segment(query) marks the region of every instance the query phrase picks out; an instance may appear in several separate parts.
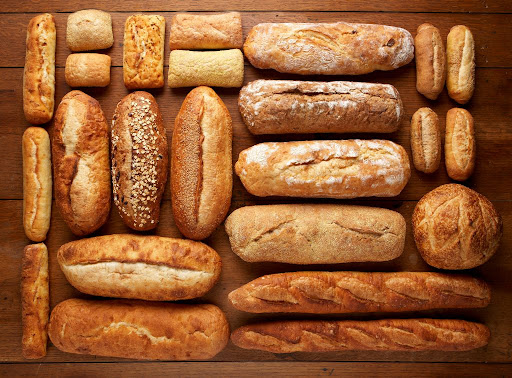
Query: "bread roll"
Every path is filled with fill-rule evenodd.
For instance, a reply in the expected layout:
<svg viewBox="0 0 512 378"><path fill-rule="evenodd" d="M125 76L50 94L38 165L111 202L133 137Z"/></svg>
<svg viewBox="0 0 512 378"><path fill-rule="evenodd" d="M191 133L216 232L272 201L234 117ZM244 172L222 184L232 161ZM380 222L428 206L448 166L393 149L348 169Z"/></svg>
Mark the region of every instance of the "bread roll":
<svg viewBox="0 0 512 378"><path fill-rule="evenodd" d="M392 70L407 64L413 59L414 51L414 43L411 35L406 29L382 25L339 22L335 23L264 23L254 26L247 37L244 46L245 55L253 66L262 69L274 69L280 72L307 75L323 74L328 75L353 75L370 73L376 70Z"/></svg>
<svg viewBox="0 0 512 378"><path fill-rule="evenodd" d="M252 262L278 262L296 264L334 264L338 263L391 260L401 255L404 247L406 226L404 218L397 212L385 209L359 206L320 204L283 204L279 205L251 206L239 208L228 216L225 225L233 252L245 261Z"/></svg>
<svg viewBox="0 0 512 378"><path fill-rule="evenodd" d="M439 122L437 114L431 108L425 107L417 110L414 114L411 121L411 146L414 166L418 170L425 173L433 173L438 169L441 158L441 136L439 126Z"/></svg>
<svg viewBox="0 0 512 378"><path fill-rule="evenodd" d="M51 14L46 13L35 17L30 20L27 30L25 63L23 81L23 107L26 120L33 124L43 124L51 120L53 116L54 107L55 81L55 60L56 38L56 30L54 18Z"/></svg>
<svg viewBox="0 0 512 378"><path fill-rule="evenodd" d="M417 91L429 99L436 100L444 88L446 77L446 55L442 37L438 29L429 23L424 23L418 27L415 39L416 86Z"/></svg>
<svg viewBox="0 0 512 378"><path fill-rule="evenodd" d="M107 220L110 212L111 202L111 193L109 165L109 153L108 124L98 101L82 92L74 90L64 96L58 108L56 113L52 138L52 149L54 173L55 196L56 204L64 220L75 235L82 236L92 233L102 226Z"/></svg>
<svg viewBox="0 0 512 378"><path fill-rule="evenodd" d="M113 36L111 15L104 11L92 9L87 9L72 13L68 17L67 22L66 39L67 45L70 50L75 52L82 51L106 49L112 46L114 42Z"/></svg>
<svg viewBox="0 0 512 378"><path fill-rule="evenodd" d="M156 236L140 236L123 234L96 237L69 242L60 247L57 255L59 264L68 281L80 291L91 295L161 301L180 300L200 297L210 290L219 278L221 267L221 257L211 248L204 244L188 240L167 238Z"/></svg>
<svg viewBox="0 0 512 378"><path fill-rule="evenodd" d="M146 92L137 91L125 96L117 105L112 122L112 177L114 201L125 224L134 230L143 231L155 228L159 222L160 204L167 179L168 161L168 148L166 134L158 104L153 96Z"/></svg>
<svg viewBox="0 0 512 378"><path fill-rule="evenodd" d="M429 265L442 269L471 269L484 263L492 257L498 248L502 234L503 225L501 217L491 202L482 195L464 186L456 184L445 184L424 195L417 204L414 210L412 220L413 232L416 245L422 257Z"/></svg>
<svg viewBox="0 0 512 378"><path fill-rule="evenodd" d="M159 88L164 86L163 66L164 60L165 26L165 20L163 16L137 14L128 17L125 24L123 52L123 71L124 83L127 89Z"/></svg>
<svg viewBox="0 0 512 378"><path fill-rule="evenodd" d="M50 226L52 198L52 185L51 162L50 141L49 136L45 129L38 127L30 127L25 130L22 140L23 170L23 223L25 234L30 240L38 242L45 240Z"/></svg>
<svg viewBox="0 0 512 378"><path fill-rule="evenodd" d="M408 182L410 175L410 168L407 154L401 146L387 140L324 140L318 141L274 142L261 143L242 151L234 169L247 190L252 194L258 196L282 196L336 198L350 198L375 196L382 197L390 197L398 195Z"/></svg>
<svg viewBox="0 0 512 378"><path fill-rule="evenodd" d="M398 92L392 85L338 81L332 82L322 82L279 80L256 80L243 87L240 93L238 102L241 115L250 132L256 134L311 133L383 132L395 132L399 127L403 112L402 102Z"/></svg>
<svg viewBox="0 0 512 378"><path fill-rule="evenodd" d="M202 360L212 358L226 346L229 338L229 326L225 316L219 308L210 304L200 304L194 305L118 300L99 301L78 299L69 299L58 304L51 313L49 335L52 343L63 352L148 360Z"/></svg>
<svg viewBox="0 0 512 378"><path fill-rule="evenodd" d="M442 308L476 308L488 306L490 299L490 289L485 282L468 276L450 275L428 272L367 273L359 272L295 272L266 275L256 279L229 293L229 299L234 307L241 311L256 313L281 312L286 313L313 313L317 314L330 313L374 312L391 312L414 311Z"/></svg>
<svg viewBox="0 0 512 378"><path fill-rule="evenodd" d="M232 333L231 341L240 348L261 350L276 353L345 351L354 350L395 351L405 351L409 352L433 350L444 351L465 351L483 347L488 343L490 336L489 330L485 325L462 320L440 319L385 319L368 321L347 320L343 321L280 321L243 326Z"/></svg>
<svg viewBox="0 0 512 378"><path fill-rule="evenodd" d="M49 315L49 287L48 264L48 252L46 246L42 243L25 246L23 253L22 260L21 285L22 327L23 331L22 340L22 354L25 359L36 359L44 357L46 353L48 335L47 330Z"/></svg>
<svg viewBox="0 0 512 378"><path fill-rule="evenodd" d="M169 61L168 86L172 88L196 86L235 87L241 87L243 83L244 71L244 60L242 52L236 48L231 50L213 51L197 51L175 50L171 51Z"/></svg>
<svg viewBox="0 0 512 378"><path fill-rule="evenodd" d="M465 181L471 176L475 168L476 152L476 144L473 118L467 110L459 108L452 108L447 112L446 121L445 150L445 161L447 172L450 178L459 181Z"/></svg>
<svg viewBox="0 0 512 378"><path fill-rule="evenodd" d="M473 94L475 85L475 49L473 35L468 27L462 25L458 25L451 28L447 38L447 88L449 96L460 104L465 104L470 100Z"/></svg>
<svg viewBox="0 0 512 378"><path fill-rule="evenodd" d="M86 53L82 53L78 54L73 54L69 55L66 61L65 76L67 84L71 87L104 87L110 85L110 74L111 60L110 56L104 54Z"/></svg>
<svg viewBox="0 0 512 378"><path fill-rule="evenodd" d="M212 89L204 86L193 89L186 97L176 118L172 141L171 164L171 190L172 208L175 222L179 230L188 238L199 240L206 238L216 229L225 218L230 206L232 190L232 122L229 112L222 101Z"/></svg>
<svg viewBox="0 0 512 378"><path fill-rule="evenodd" d="M195 15L187 13L181 13L174 15L171 21L170 39L169 44L171 50L181 49L182 50L219 49L242 48L243 43L241 14L238 12L230 12L219 14Z"/></svg>

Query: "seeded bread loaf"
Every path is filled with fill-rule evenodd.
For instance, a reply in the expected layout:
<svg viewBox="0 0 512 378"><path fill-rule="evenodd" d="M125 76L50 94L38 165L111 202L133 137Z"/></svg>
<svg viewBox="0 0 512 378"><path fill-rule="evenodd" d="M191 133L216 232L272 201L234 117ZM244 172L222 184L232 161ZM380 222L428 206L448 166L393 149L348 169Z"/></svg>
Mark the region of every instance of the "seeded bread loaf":
<svg viewBox="0 0 512 378"><path fill-rule="evenodd" d="M112 46L114 42L111 15L104 11L93 9L88 9L75 12L68 16L66 34L66 39L67 45L70 50L75 52L82 51L106 49Z"/></svg>
<svg viewBox="0 0 512 378"><path fill-rule="evenodd" d="M473 36L469 28L463 25L458 25L451 28L447 38L447 79L446 83L449 96L460 104L465 104L470 100L473 94L475 86L475 49Z"/></svg>
<svg viewBox="0 0 512 378"><path fill-rule="evenodd" d="M465 181L473 174L475 166L476 154L476 143L473 117L467 110L460 108L452 108L447 112L445 134L445 162L447 172L450 178L459 181Z"/></svg>
<svg viewBox="0 0 512 378"><path fill-rule="evenodd" d="M416 87L419 93L423 94L427 99L435 100L443 90L446 78L446 54L442 37L438 29L430 24L426 23L419 26L417 30L417 34L415 38L415 52L416 74Z"/></svg>
<svg viewBox="0 0 512 378"><path fill-rule="evenodd" d="M118 103L112 121L112 177L114 201L125 224L135 230L143 231L155 228L158 224L160 211L160 204L167 179L168 161L168 148L166 134L158 104L153 96L147 92L137 91L129 94Z"/></svg>
<svg viewBox="0 0 512 378"><path fill-rule="evenodd" d="M439 126L439 122L437 114L430 108L425 107L417 110L412 117L410 134L411 140L411 146L414 166L418 170L427 173L432 173L436 171L440 165L441 155L441 136Z"/></svg>

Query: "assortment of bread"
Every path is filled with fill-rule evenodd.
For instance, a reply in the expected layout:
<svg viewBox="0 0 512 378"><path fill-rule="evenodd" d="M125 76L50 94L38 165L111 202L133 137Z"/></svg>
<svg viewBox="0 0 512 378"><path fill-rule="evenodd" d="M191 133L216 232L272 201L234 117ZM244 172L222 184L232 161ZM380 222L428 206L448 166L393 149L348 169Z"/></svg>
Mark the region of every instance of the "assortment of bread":
<svg viewBox="0 0 512 378"><path fill-rule="evenodd" d="M459 25L450 30L445 50L440 31L431 24L419 25L415 41L406 29L382 25L344 23L296 23L254 25L243 45L241 14L233 12L211 15L176 14L171 20L168 84L171 88L196 86L184 100L174 124L171 147L170 182L173 216L177 227L187 239L207 239L225 219L232 200L232 117L220 97L208 86L242 87L244 79L244 55L254 67L295 74L354 75L403 67L416 55L417 91L434 101L447 83L448 95L461 104L468 102L474 91L474 40L469 28ZM115 234L72 241L60 246L56 257L66 280L83 294L124 299L108 300L68 299L55 306L49 319L48 251L43 243L27 245L22 257L22 349L24 358L42 358L46 353L47 336L63 352L138 359L171 360L202 360L212 358L226 346L231 331L224 313L215 305L163 303L201 297L214 287L221 274L222 260L215 250L202 242L151 235ZM161 203L169 168L166 130L155 98L149 92L131 92L119 102L113 115L109 150L108 124L98 101L81 91L72 91L64 96L56 112L52 133L52 156L48 134L43 128L28 128L23 136L23 226L30 241L44 241L50 226L53 160L55 197L61 216L77 237L93 233L108 220L112 188L114 201L125 224L136 232L154 229L159 224ZM404 250L407 222L398 212L386 209L342 204L296 204L253 205L236 209L224 221L232 251L247 263L275 262L299 265L380 262L398 258ZM227 298L237 310L255 313L292 313L325 314L418 311L445 308L480 308L488 305L492 294L486 282L469 276L429 272L300 271L261 276L231 292ZM406 149L390 140L346 139L260 143L241 151L234 168L246 190L256 196L347 199L362 197L393 197L399 195L412 175ZM398 89L386 84L334 81L255 80L240 89L238 105L242 119L252 134L333 133L391 133L397 131L405 113ZM362 350L393 351L464 351L485 346L491 334L485 325L461 320L421 319L346 320L285 320L244 326L231 333L231 341L239 347L278 353ZM412 230L418 251L427 263L439 269L471 269L486 262L497 251L502 233L502 219L489 199L463 185L447 184L430 191L417 204L412 217ZM23 103L26 119L33 124L47 123L53 116L55 80L55 23L50 13L34 17L29 23L23 87ZM123 78L127 89L163 87L165 20L161 15L129 15L124 26ZM465 109L455 108L447 112L445 154L447 173L453 180L466 181L474 171L476 150L473 118ZM68 18L65 41L72 52L105 49L113 45L111 14L93 9L72 13ZM412 116L410 134L414 167L427 174L438 170L441 158L441 132L437 115L431 108L421 108ZM109 86L111 58L106 54L84 53L68 55L64 77L70 87Z"/></svg>

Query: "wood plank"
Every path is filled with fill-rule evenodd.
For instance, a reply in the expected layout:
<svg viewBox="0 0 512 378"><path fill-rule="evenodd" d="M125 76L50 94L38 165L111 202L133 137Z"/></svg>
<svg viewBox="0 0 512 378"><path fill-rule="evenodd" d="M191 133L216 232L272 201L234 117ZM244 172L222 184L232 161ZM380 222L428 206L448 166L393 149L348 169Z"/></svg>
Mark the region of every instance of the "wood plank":
<svg viewBox="0 0 512 378"><path fill-rule="evenodd" d="M312 353L279 355L240 349L230 343L213 361L393 361L456 362L512 362L512 346L510 339L512 324L509 320L509 314L512 307L512 293L509 289L509 281L512 274L512 256L509 252L512 248L512 201L494 203L504 219L504 236L499 251L489 262L468 273L485 279L492 287L492 300L489 308L466 310L438 310L393 314L359 314L334 316L309 316L309 318L342 319L377 319L383 317L415 317L460 318L482 322L489 326L492 336L489 346L473 351L456 353L434 352L409 353L403 352L368 352ZM394 209L404 215L408 225L404 255L393 261L382 263L369 263L305 266L272 263L254 264L244 262L231 252L227 236L222 226L205 242L212 246L223 258L223 270L219 283L203 298L188 302L209 302L220 306L226 313L232 329L251 322L271 319L308 318L300 315L281 316L277 314L261 315L239 312L228 303L227 294L245 283L262 275L287 271L316 270L401 271L427 271L432 270L421 258L416 250L409 225L415 202L371 201L366 204ZM23 361L21 354L21 331L19 290L21 253L28 241L23 233L20 217L22 206L21 201L5 201L0 201L0 222L3 226L3 233L0 244L4 259L0 267L0 323L3 327L0 337L0 361L8 362ZM76 239L70 232L54 206L50 231L46 243L49 248L51 307L70 297L86 297L68 284L59 267L56 258L57 249L66 242ZM50 345L47 356L40 362L81 362L114 361L117 359L67 354ZM161 222L155 234L171 237L181 237L172 220L170 201L163 201ZM130 232L113 209L109 223L95 234L109 234ZM253 200L245 202L238 197L231 209L253 204Z"/></svg>
<svg viewBox="0 0 512 378"><path fill-rule="evenodd" d="M512 28L510 28L510 15L502 14L413 14L384 13L318 12L257 12L255 13L243 13L243 29L245 37L254 25L264 22L333 22L338 21L385 24L407 28L414 36L419 25L425 22L431 22L438 27L445 39L452 25L463 24L471 28L476 42L476 62L478 67L511 67L512 57ZM0 31L0 38L7 46L0 57L0 67L20 67L24 66L26 27L33 14L4 14L3 19L4 26ZM124 28L124 22L130 13L112 13L114 32L114 46L106 51L112 58L112 65L117 66L122 66L122 48ZM57 66L64 67L66 59L70 52L65 42L65 33L68 14L58 13L55 15L57 27L57 55L56 60ZM158 12L166 18L167 24L166 41L168 41L170 21L175 12ZM166 42L166 64L168 59L168 47Z"/></svg>

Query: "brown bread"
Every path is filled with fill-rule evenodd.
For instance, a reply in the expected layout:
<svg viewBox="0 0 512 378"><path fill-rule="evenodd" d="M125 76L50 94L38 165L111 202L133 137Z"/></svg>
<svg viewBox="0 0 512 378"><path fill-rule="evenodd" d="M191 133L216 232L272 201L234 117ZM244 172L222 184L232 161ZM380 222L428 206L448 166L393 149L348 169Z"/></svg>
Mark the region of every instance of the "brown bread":
<svg viewBox="0 0 512 378"><path fill-rule="evenodd" d="M444 88L446 77L446 54L445 49L441 35L438 29L430 24L426 23L419 26L417 30L417 34L415 38L415 52L416 74L416 87L419 93L423 94L427 99L436 100Z"/></svg>
<svg viewBox="0 0 512 378"><path fill-rule="evenodd" d="M473 117L467 110L459 108L452 108L447 113L446 119L445 144L445 162L447 172L450 178L459 181L465 181L472 175L475 167L476 153L476 143Z"/></svg>
<svg viewBox="0 0 512 378"><path fill-rule="evenodd" d="M441 155L441 136L439 126L439 122L437 114L429 108L425 107L417 110L414 114L411 121L411 146L414 165L416 169L425 173L432 173L436 171L440 165Z"/></svg>

